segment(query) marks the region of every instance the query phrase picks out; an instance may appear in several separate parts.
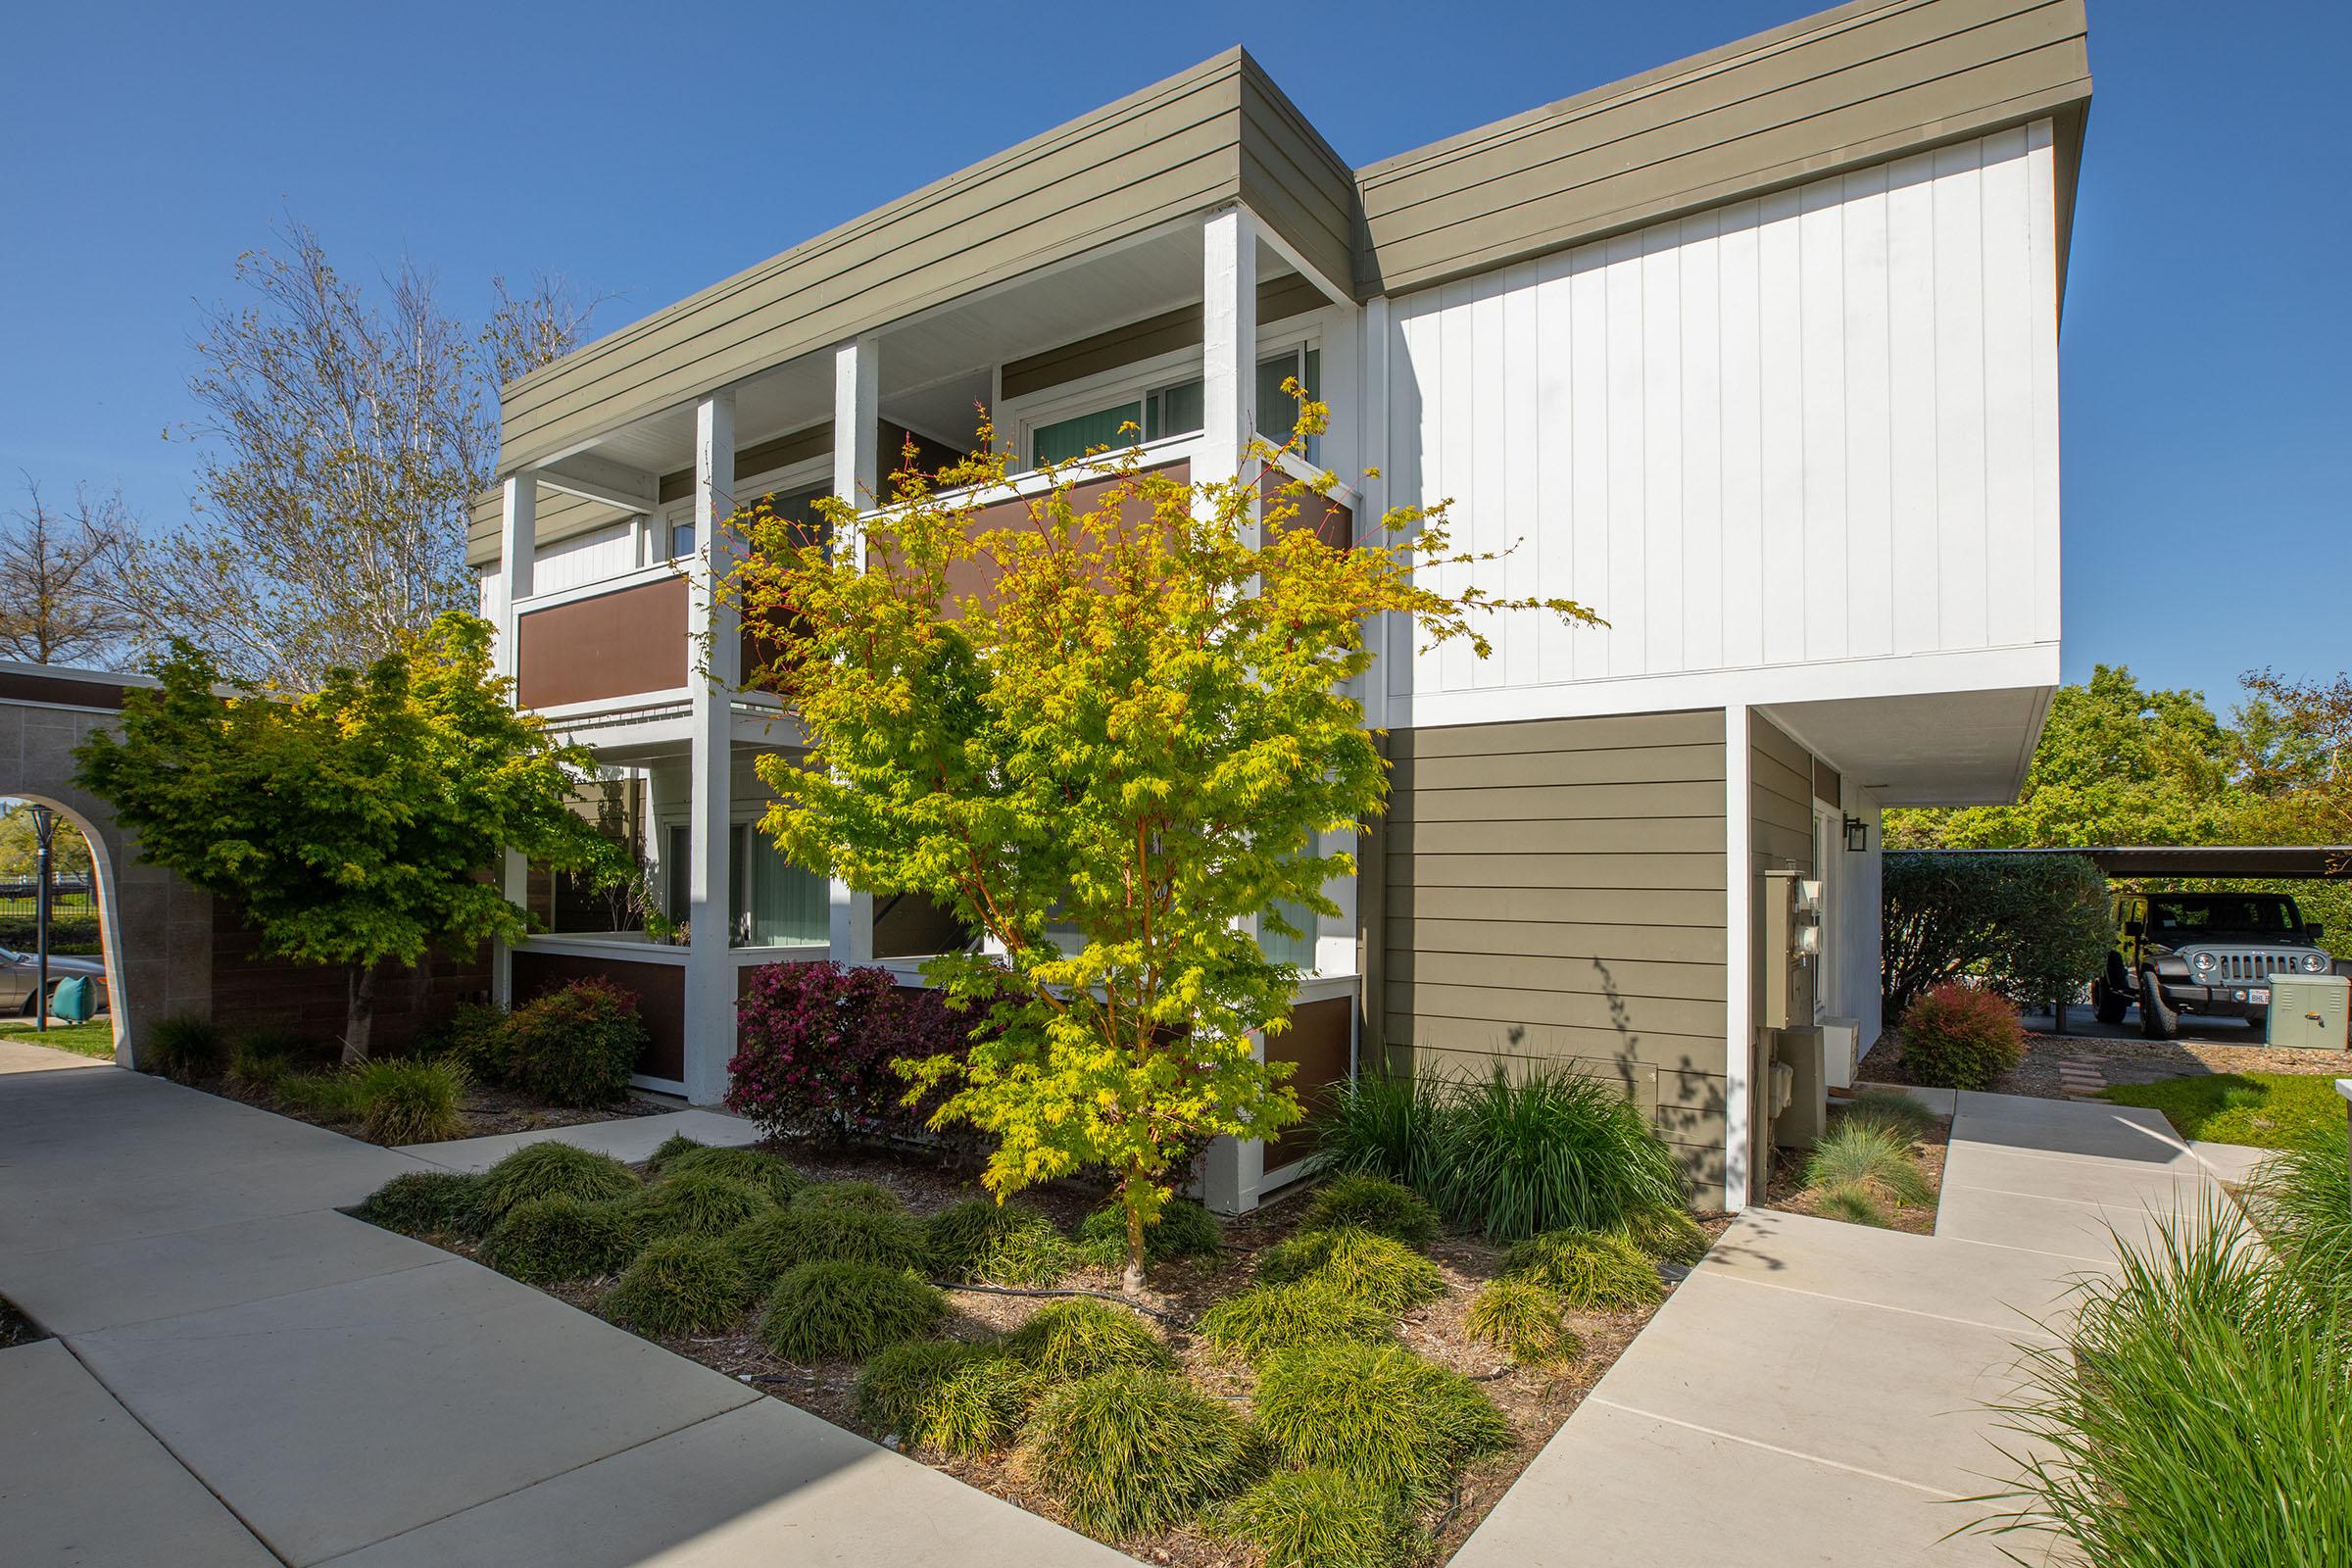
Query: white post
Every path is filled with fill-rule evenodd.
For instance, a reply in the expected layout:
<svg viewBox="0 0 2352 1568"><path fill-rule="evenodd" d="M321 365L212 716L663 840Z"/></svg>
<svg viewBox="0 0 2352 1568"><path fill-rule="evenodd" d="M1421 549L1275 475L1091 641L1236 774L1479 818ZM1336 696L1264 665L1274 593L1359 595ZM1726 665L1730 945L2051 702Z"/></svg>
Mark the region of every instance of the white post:
<svg viewBox="0 0 2352 1568"><path fill-rule="evenodd" d="M1726 906L1726 1135L1725 1208L1736 1213L1748 1203L1750 1129L1754 1095L1749 1076L1755 1042L1752 967L1753 883L1751 842L1749 711L1745 704L1728 704L1725 712Z"/></svg>
<svg viewBox="0 0 2352 1568"><path fill-rule="evenodd" d="M533 473L526 471L504 478L499 586L494 598L495 668L500 675L518 678L520 670L519 627L515 605L534 591L537 479ZM528 865L521 854L509 850L504 857L501 878L503 896L516 906L528 904ZM506 942L498 943L492 956L492 996L498 1005L513 1005L512 953Z"/></svg>
<svg viewBox="0 0 2352 1568"><path fill-rule="evenodd" d="M726 1091L726 1064L734 1053L735 1007L730 873L732 839L732 700L739 671L739 642L734 612L718 602L715 590L733 559L732 535L725 526L734 510L735 416L733 394L721 392L697 403L693 521L697 547L688 564L689 630L709 633L707 676L691 682L691 789L688 881L689 940L684 991L685 1080L688 1099L695 1103L715 1103Z"/></svg>
<svg viewBox="0 0 2352 1568"><path fill-rule="evenodd" d="M862 511L875 506L881 481L878 423L878 356L876 340L869 335L840 346L835 350L834 496ZM830 883L829 921L829 955L842 964L867 964L874 958L872 895L854 891L837 878ZM847 537L835 540L835 549L863 565L863 534L853 529Z"/></svg>

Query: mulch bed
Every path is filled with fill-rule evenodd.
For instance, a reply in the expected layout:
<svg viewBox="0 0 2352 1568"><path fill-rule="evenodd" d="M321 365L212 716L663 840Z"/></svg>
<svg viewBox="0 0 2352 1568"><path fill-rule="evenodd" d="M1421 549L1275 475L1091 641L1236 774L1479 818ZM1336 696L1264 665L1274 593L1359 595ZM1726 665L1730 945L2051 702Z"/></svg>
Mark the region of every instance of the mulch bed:
<svg viewBox="0 0 2352 1568"><path fill-rule="evenodd" d="M2078 1100L2085 1097L2069 1092L2062 1063L2088 1063L2106 1084L2144 1083L2184 1076L2261 1072L2340 1076L2352 1071L2352 1054L2268 1047L2260 1044L2236 1045L2190 1039L2163 1041L2028 1032L2022 1062L1994 1082L1990 1092L2041 1098ZM1902 1084L1910 1081L1902 1066L1898 1036L1891 1030L1878 1042L1857 1068L1856 1078L1873 1082Z"/></svg>
<svg viewBox="0 0 2352 1568"><path fill-rule="evenodd" d="M0 1349L11 1348L44 1340L49 1336L4 1298L0 1298Z"/></svg>
<svg viewBox="0 0 2352 1568"><path fill-rule="evenodd" d="M1456 1550L1657 1309L1567 1317L1586 1351L1567 1366L1538 1370L1515 1368L1494 1348L1470 1342L1462 1319L1476 1287L1500 1272L1503 1250L1477 1237L1447 1233L1429 1249L1448 1286L1447 1295L1405 1315L1398 1337L1415 1353L1474 1379L1508 1418L1517 1440L1512 1449L1472 1464L1435 1529L1435 1563ZM1186 1329L1211 1302L1250 1284L1253 1253L1295 1232L1305 1206L1293 1188L1256 1212L1225 1222L1226 1251L1217 1258L1152 1264L1140 1304L1153 1308L1183 1370L1203 1391L1246 1407L1252 1383L1248 1367L1218 1358ZM882 1441L858 1420L854 1402L858 1364L840 1360L802 1365L785 1361L758 1341L748 1320L737 1333L661 1340L665 1348L852 1431ZM817 1180L866 1180L886 1186L922 1217L983 1193L970 1168L930 1156L880 1150L818 1151L798 1145L767 1147ZM1013 1330L1055 1297L951 1290L947 1337L980 1341ZM1249 1550L1192 1526L1115 1544L1143 1561L1178 1568L1230 1568L1252 1560ZM964 1461L918 1449L913 1457L1034 1513L1058 1519L1055 1505L1030 1483L1008 1451ZM1063 1181L1022 1195L1068 1231L1102 1201L1102 1193ZM612 1280L549 1287L548 1294L594 1313ZM1119 1294L1115 1273L1089 1269L1062 1280L1058 1289ZM1728 1227L1730 1215L1699 1216L1710 1241Z"/></svg>
<svg viewBox="0 0 2352 1568"><path fill-rule="evenodd" d="M1912 1156L1936 1196L1927 1205L1893 1205L1889 1210L1893 1229L1916 1235L1934 1234L1942 1178L1948 1152L1952 1118L1942 1117L1912 1143ZM1806 1152L1795 1150L1774 1150L1774 1164L1767 1183L1766 1207L1835 1219L1840 1216L1824 1214L1806 1195L1803 1179Z"/></svg>
<svg viewBox="0 0 2352 1568"><path fill-rule="evenodd" d="M553 1106L516 1090L479 1085L469 1089L458 1111L465 1125L456 1138L472 1138L602 1122L678 1110L680 1105L633 1094L618 1106L598 1108ZM198 1081L193 1088L358 1138L357 1124L278 1102L270 1093L217 1078Z"/></svg>

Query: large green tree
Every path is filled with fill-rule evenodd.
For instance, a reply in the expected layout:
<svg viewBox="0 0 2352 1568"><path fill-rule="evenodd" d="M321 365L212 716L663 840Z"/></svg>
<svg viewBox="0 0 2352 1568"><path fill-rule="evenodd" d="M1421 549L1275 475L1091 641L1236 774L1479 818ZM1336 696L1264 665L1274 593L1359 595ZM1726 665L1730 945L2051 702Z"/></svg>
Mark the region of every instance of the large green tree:
<svg viewBox="0 0 2352 1568"><path fill-rule="evenodd" d="M504 897L496 873L509 848L559 869L617 875L613 846L570 806L588 760L512 707L511 682L492 672L489 623L467 614L444 614L362 669L330 668L316 691L291 699L245 682L226 683L212 657L180 641L147 666L161 686L127 693L119 733L96 732L78 752L77 782L113 805L147 858L233 904L274 955L349 970L346 1060L368 1055L376 965L386 960L414 963L431 948L466 953L483 940L525 935L529 916Z"/></svg>
<svg viewBox="0 0 2352 1568"><path fill-rule="evenodd" d="M1214 1136L1270 1137L1301 1112L1250 1037L1284 1029L1299 971L1263 954L1250 922L1297 938L1304 911L1338 912L1322 889L1355 865L1343 847L1385 805L1386 769L1348 683L1371 665L1365 628L1383 614L1411 618L1426 638L1488 649L1474 622L1484 612L1537 608L1578 623L1594 617L1567 601L1498 600L1466 583L1490 558L1454 548L1442 511L1394 513L1353 545L1302 524L1326 500L1294 481L1259 508L1259 487L1224 474L1190 483L1143 470L1134 453L1105 459L1110 482L1088 482L1078 466L1048 469L1046 488L1007 509L1004 458L977 457L937 475L898 474L892 511L866 522L864 561L763 510L742 519L751 548L733 588L747 617L786 639L774 669L811 745L806 767L766 758L760 771L779 797L762 824L791 858L877 895L922 894L987 938L991 951L934 959L930 973L957 1002L989 1016L968 1054L906 1063L919 1090L949 1089L937 1121L971 1123L995 1142L984 1179L1001 1195L1085 1167L1108 1173L1127 1211L1129 1289L1140 1285L1145 1234L1190 1157ZM837 503L824 515L837 541L858 520ZM1307 404L1298 440L1321 426L1323 410Z"/></svg>

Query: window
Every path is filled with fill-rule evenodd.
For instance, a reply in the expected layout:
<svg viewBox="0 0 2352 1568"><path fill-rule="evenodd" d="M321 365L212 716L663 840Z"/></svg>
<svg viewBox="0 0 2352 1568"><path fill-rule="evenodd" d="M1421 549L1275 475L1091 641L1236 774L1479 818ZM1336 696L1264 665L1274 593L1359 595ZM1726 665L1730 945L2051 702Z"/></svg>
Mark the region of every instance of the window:
<svg viewBox="0 0 2352 1568"><path fill-rule="evenodd" d="M1152 389L1140 397L1033 427L1031 434L1031 466L1073 461L1096 449L1121 450L1138 438L1122 429L1131 424L1141 429L1144 442L1198 432L1205 426L1203 381L1197 377ZM1260 361L1257 369L1256 406L1259 434L1278 444L1288 441L1296 425L1297 405L1280 391L1284 379L1296 376L1311 398L1319 395L1319 350L1299 344ZM1310 438L1308 458L1314 462L1317 441Z"/></svg>
<svg viewBox="0 0 2352 1568"><path fill-rule="evenodd" d="M1301 344L1258 363L1255 413L1258 435L1278 445L1287 444L1296 430L1298 404L1281 389L1286 378L1297 378L1309 400L1320 398L1319 350ZM1319 437L1309 436L1305 456L1310 463L1319 462Z"/></svg>
<svg viewBox="0 0 2352 1568"><path fill-rule="evenodd" d="M1283 917L1306 935L1294 937L1275 931L1261 918L1257 937L1261 952L1271 961L1291 964L1306 972L1316 968L1314 934L1319 920L1316 911L1299 905L1279 904L1274 907Z"/></svg>
<svg viewBox="0 0 2352 1568"><path fill-rule="evenodd" d="M790 863L753 822L734 824L729 867L730 946L826 945L830 939L830 881ZM683 928L691 917L691 829L681 822L665 828L663 873L665 912L671 923Z"/></svg>

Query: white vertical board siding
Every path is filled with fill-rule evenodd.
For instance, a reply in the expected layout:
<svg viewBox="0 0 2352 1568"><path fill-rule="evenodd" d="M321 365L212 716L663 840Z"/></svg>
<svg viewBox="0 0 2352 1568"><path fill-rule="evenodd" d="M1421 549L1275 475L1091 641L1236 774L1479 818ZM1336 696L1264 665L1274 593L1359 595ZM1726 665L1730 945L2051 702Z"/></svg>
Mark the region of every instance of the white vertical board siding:
<svg viewBox="0 0 2352 1568"><path fill-rule="evenodd" d="M545 593L584 586L627 573L636 567L636 536L632 524L624 521L540 548L534 555L533 592Z"/></svg>
<svg viewBox="0 0 2352 1568"><path fill-rule="evenodd" d="M1448 573L1501 594L1572 597L1609 619L1608 629L1569 632L1532 613L1493 621L1494 657L1481 662L1457 642L1421 654L1399 629L1388 652L1411 664L1393 722L1427 726L1594 710L1592 681L1633 682L1613 707L1641 708L1640 682L1655 677L2055 644L2058 635L2057 303L2051 127L2042 122L1707 212L1393 301L1390 335L1392 505L1451 503L1455 543L1504 559Z"/></svg>

